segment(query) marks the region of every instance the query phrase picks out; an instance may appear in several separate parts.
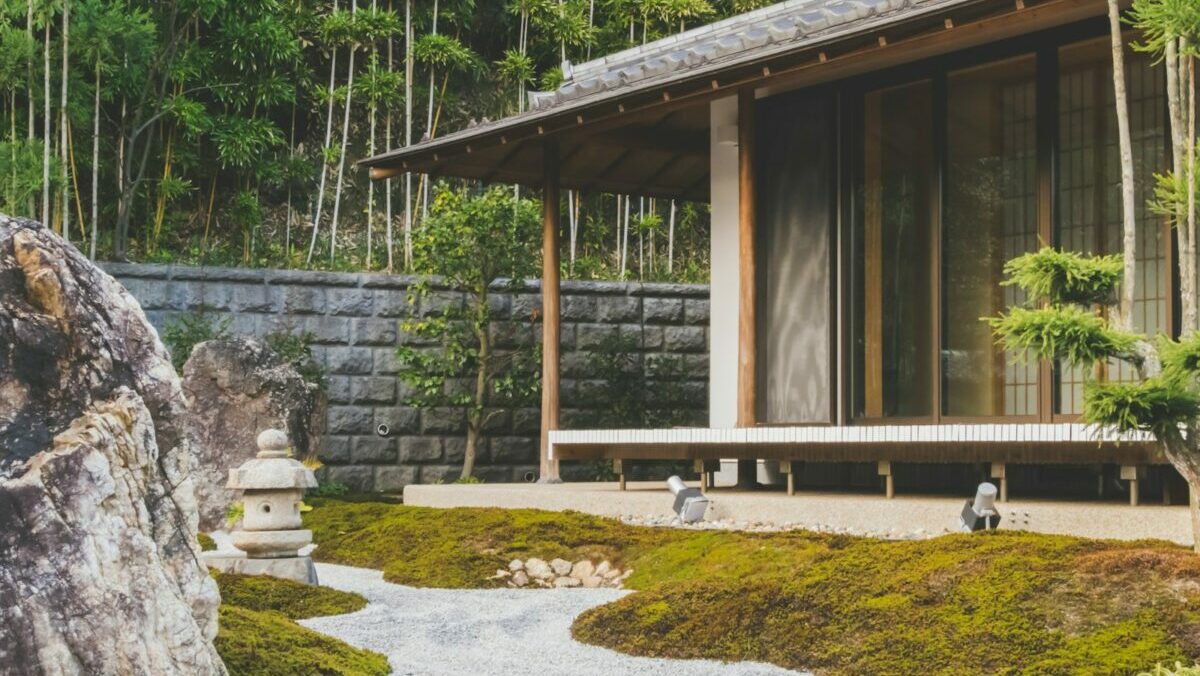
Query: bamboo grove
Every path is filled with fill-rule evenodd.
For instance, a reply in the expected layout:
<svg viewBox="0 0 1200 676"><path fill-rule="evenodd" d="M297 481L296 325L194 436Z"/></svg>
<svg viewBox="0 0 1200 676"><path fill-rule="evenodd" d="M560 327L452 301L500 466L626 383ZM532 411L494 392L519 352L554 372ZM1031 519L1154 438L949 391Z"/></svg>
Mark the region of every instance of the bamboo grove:
<svg viewBox="0 0 1200 676"><path fill-rule="evenodd" d="M412 238L438 189L478 189L465 183L431 185L422 175L374 184L353 163L362 157L460 128L472 119L499 117L524 110L526 90L556 86L564 58L578 62L753 8L752 0L464 0L4 0L0 5L0 210L42 220L93 257L187 263L400 271L412 268ZM629 195L564 194L564 270L569 276L701 280L707 277L707 207Z"/></svg>

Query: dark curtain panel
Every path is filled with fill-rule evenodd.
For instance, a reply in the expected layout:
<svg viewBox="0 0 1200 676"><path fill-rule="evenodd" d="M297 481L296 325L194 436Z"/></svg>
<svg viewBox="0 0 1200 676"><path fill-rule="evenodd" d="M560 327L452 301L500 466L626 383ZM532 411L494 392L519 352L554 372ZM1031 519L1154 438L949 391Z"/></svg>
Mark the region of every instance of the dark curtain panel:
<svg viewBox="0 0 1200 676"><path fill-rule="evenodd" d="M758 295L758 363L757 394L759 420L765 423L798 423L831 422L832 324L832 235L836 185L834 180L836 144L833 97L830 93L805 91L768 98L759 103L758 136L759 157L756 212Z"/></svg>

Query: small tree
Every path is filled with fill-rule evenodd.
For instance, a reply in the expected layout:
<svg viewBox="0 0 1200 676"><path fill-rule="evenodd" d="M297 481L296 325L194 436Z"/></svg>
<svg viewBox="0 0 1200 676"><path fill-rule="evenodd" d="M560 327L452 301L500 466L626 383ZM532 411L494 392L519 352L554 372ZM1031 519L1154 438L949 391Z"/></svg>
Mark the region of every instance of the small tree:
<svg viewBox="0 0 1200 676"><path fill-rule="evenodd" d="M413 313L401 326L411 340L399 348L400 378L415 391L407 403L418 408L447 407L465 409L467 426L466 446L461 479L472 477L480 435L497 409L487 410L490 404L531 400L538 390L537 373L539 354L532 339L512 341L525 347L498 350L494 336L492 294L497 288L516 289L537 273L539 263L534 255L540 230L538 205L529 200L516 200L509 190L497 187L476 195L446 189L439 194L423 227L414 233L414 271L428 276L412 287L408 298ZM435 303L434 286L443 286L462 297L447 303Z"/></svg>
<svg viewBox="0 0 1200 676"><path fill-rule="evenodd" d="M1048 247L1013 259L1006 264L1006 285L1017 285L1027 293L1029 306L1012 308L1008 313L987 319L1004 349L1029 358L1056 360L1065 366L1083 367L1088 379L1084 389L1083 421L1123 432L1143 431L1152 433L1161 445L1168 459L1189 483L1195 550L1200 553L1200 434L1200 334L1192 332L1177 341L1162 335L1155 339L1113 327L1103 314L1092 311L1096 305L1115 305L1114 292L1123 275L1122 256L1093 256L1054 250ZM1094 365L1112 359L1123 361L1134 368L1138 378L1133 382L1103 382L1094 377Z"/></svg>

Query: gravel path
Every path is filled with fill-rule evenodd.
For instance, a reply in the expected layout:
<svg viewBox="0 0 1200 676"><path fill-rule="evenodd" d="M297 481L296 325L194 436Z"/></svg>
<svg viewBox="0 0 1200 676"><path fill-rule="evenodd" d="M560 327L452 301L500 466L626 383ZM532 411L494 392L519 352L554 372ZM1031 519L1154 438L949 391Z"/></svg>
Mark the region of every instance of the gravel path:
<svg viewBox="0 0 1200 676"><path fill-rule="evenodd" d="M321 584L362 594L370 603L357 613L304 620L299 623L345 641L387 655L396 675L460 675L570 674L574 676L677 676L772 676L797 673L766 664L745 662L728 664L705 660L675 660L627 656L607 649L585 645L571 639L569 628L575 617L587 609L619 598L627 592L609 589L496 590L447 590L414 588L384 582L380 571L327 564L316 564Z"/></svg>

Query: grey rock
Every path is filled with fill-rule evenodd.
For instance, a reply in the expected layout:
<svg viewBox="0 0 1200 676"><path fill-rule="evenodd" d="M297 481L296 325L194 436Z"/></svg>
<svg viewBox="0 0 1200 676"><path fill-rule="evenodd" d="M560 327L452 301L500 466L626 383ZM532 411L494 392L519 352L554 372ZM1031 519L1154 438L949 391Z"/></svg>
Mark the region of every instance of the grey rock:
<svg viewBox="0 0 1200 676"><path fill-rule="evenodd" d="M560 558L556 558L551 560L549 565L557 576L565 576L570 574L572 569L572 565L570 562Z"/></svg>
<svg viewBox="0 0 1200 676"><path fill-rule="evenodd" d="M375 468L374 489L383 492L401 492L406 485L417 483L418 468L410 466L383 466Z"/></svg>
<svg viewBox="0 0 1200 676"><path fill-rule="evenodd" d="M643 320L647 323L656 324L677 323L683 320L684 314L684 300L676 298L658 298L648 297L643 299Z"/></svg>
<svg viewBox="0 0 1200 676"><path fill-rule="evenodd" d="M437 437L409 436L399 439L399 462L404 463L413 463L432 462L442 458L442 446L441 439Z"/></svg>
<svg viewBox="0 0 1200 676"><path fill-rule="evenodd" d="M222 527L228 506L236 499L236 492L225 488L228 471L257 454L256 436L268 427L286 431L296 457L303 458L317 450L326 415L326 399L319 386L304 380L294 367L284 361L263 343L253 339L239 338L210 341L197 345L184 367L183 387L189 406L186 421L187 434L196 453L195 491L200 510L200 527L207 531Z"/></svg>
<svg viewBox="0 0 1200 676"><path fill-rule="evenodd" d="M167 352L132 295L41 224L0 216L0 365L21 364L22 368L0 368L0 536L0 670L19 676L52 673L153 673L226 674L212 642L217 630L218 591L197 556L197 513L192 480L195 458L184 428L185 397Z"/></svg>

